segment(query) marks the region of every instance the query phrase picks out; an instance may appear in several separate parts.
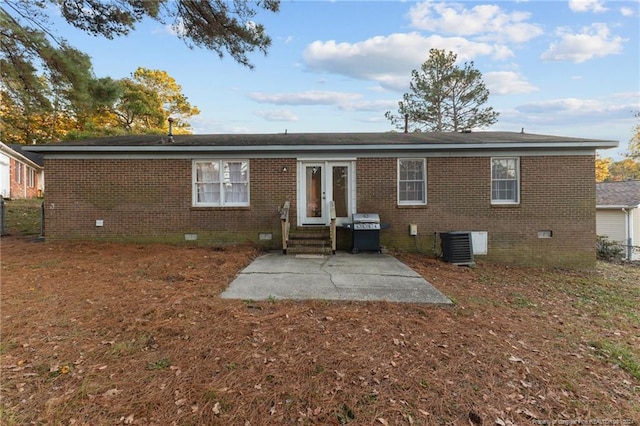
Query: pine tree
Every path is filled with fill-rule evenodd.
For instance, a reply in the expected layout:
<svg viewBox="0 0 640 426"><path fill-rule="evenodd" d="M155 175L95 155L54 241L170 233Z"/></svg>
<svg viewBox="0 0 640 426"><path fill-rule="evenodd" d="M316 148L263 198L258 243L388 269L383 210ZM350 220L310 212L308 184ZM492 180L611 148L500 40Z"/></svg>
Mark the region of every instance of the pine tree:
<svg viewBox="0 0 640 426"><path fill-rule="evenodd" d="M488 127L496 122L499 114L490 107L482 106L488 102L489 91L482 80L482 74L474 68L473 62L467 63L461 68L456 65L457 55L443 50L431 49L428 60L423 63L420 70L413 70L410 85L410 93L404 93L403 100L398 103L398 114L386 111L385 116L397 129L405 129L405 119L408 125L407 131L428 131L439 132Z"/></svg>

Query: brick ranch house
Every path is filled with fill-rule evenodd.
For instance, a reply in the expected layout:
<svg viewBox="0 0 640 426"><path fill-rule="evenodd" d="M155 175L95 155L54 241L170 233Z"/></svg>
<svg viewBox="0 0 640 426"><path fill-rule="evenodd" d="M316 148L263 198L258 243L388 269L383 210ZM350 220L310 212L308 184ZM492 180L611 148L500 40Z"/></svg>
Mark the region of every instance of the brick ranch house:
<svg viewBox="0 0 640 426"><path fill-rule="evenodd" d="M44 172L42 155L32 152L25 152L22 145L13 144L9 145L0 142L0 196L7 199L12 199L35 198L42 195L44 188Z"/></svg>
<svg viewBox="0 0 640 426"><path fill-rule="evenodd" d="M595 261L595 150L616 147L618 142L506 132L439 133L386 133L218 135L124 136L27 147L44 155L47 180L45 227L47 240L76 239L179 242L194 241L199 244L225 244L253 242L271 250L282 248L281 214L286 201L290 203L289 218L291 229L321 227L331 224L331 211L335 211L338 250L349 249L351 231L340 226L350 222L354 213L378 213L381 222L390 226L379 233L381 246L391 249L421 250L431 254L439 233L451 231L473 231L484 238L484 259L511 264L592 267ZM410 224L417 225L417 236L409 235Z"/></svg>

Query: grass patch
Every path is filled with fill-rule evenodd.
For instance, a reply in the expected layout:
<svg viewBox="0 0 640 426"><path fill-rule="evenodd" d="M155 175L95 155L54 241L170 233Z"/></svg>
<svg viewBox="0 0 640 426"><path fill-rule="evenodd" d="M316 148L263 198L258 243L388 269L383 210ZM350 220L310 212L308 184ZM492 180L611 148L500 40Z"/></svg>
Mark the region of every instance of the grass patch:
<svg viewBox="0 0 640 426"><path fill-rule="evenodd" d="M149 362L147 365L147 370L159 370L168 368L171 364L168 358L163 358L153 362Z"/></svg>
<svg viewBox="0 0 640 426"><path fill-rule="evenodd" d="M526 297L519 293L512 293L511 295L512 299L512 303L515 307L520 308L532 308L537 306L537 305Z"/></svg>
<svg viewBox="0 0 640 426"><path fill-rule="evenodd" d="M42 268L46 269L49 268L61 265L62 264L62 260L58 259L50 259L41 263L32 265L31 267L35 269Z"/></svg>
<svg viewBox="0 0 640 426"><path fill-rule="evenodd" d="M563 282L559 282L558 290L572 297L572 305L580 310L589 311L601 318L617 321L621 320L630 322L636 326L640 326L640 314L637 308L640 297L640 288L637 284L637 266L610 265L603 262L599 267L617 273L617 280L608 280L597 274L593 274L587 277L573 277Z"/></svg>
<svg viewBox="0 0 640 426"><path fill-rule="evenodd" d="M619 367L632 375L636 379L640 380L640 359L625 345L612 343L605 341L593 341L589 343L595 350L598 356Z"/></svg>
<svg viewBox="0 0 640 426"><path fill-rule="evenodd" d="M0 355L3 355L14 349L19 347L19 344L14 340L10 340L8 341L0 342Z"/></svg>
<svg viewBox="0 0 640 426"><path fill-rule="evenodd" d="M40 235L41 229L41 210L42 200L38 199L18 199L14 200L5 200L4 204L5 212L5 220L6 232L10 235L19 235L23 236Z"/></svg>
<svg viewBox="0 0 640 426"><path fill-rule="evenodd" d="M21 425L23 423L19 418L17 414L4 407L0 406L0 424L7 426Z"/></svg>

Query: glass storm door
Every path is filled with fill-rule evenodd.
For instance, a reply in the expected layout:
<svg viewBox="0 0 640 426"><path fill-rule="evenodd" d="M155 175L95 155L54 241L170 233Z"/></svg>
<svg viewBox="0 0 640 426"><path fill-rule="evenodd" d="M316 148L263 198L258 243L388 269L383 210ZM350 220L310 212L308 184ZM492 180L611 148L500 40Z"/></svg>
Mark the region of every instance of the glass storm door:
<svg viewBox="0 0 640 426"><path fill-rule="evenodd" d="M336 213L336 217L338 221L341 219L349 220L350 216L350 189L349 185L350 179L349 169L350 169L348 164L330 164L329 166L331 170L331 198L334 202Z"/></svg>
<svg viewBox="0 0 640 426"><path fill-rule="evenodd" d="M330 221L329 202L334 201L338 222L349 220L351 210L350 205L351 196L350 181L350 162L310 162L301 164L301 182L299 196L299 213L301 225L328 225Z"/></svg>
<svg viewBox="0 0 640 426"><path fill-rule="evenodd" d="M328 215L326 203L325 170L324 164L320 163L310 163L303 166L303 203L301 206L304 210L302 224L309 225L317 225L324 224L327 220Z"/></svg>

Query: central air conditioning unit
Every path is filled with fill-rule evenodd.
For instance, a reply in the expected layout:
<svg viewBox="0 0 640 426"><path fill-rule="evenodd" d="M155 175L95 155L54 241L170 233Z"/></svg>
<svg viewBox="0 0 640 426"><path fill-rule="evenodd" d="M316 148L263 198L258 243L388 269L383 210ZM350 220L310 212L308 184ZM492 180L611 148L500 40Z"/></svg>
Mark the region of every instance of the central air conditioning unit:
<svg viewBox="0 0 640 426"><path fill-rule="evenodd" d="M471 232L463 231L440 233L442 256L444 261L457 265L466 265L470 266L475 265L473 253L472 238Z"/></svg>

